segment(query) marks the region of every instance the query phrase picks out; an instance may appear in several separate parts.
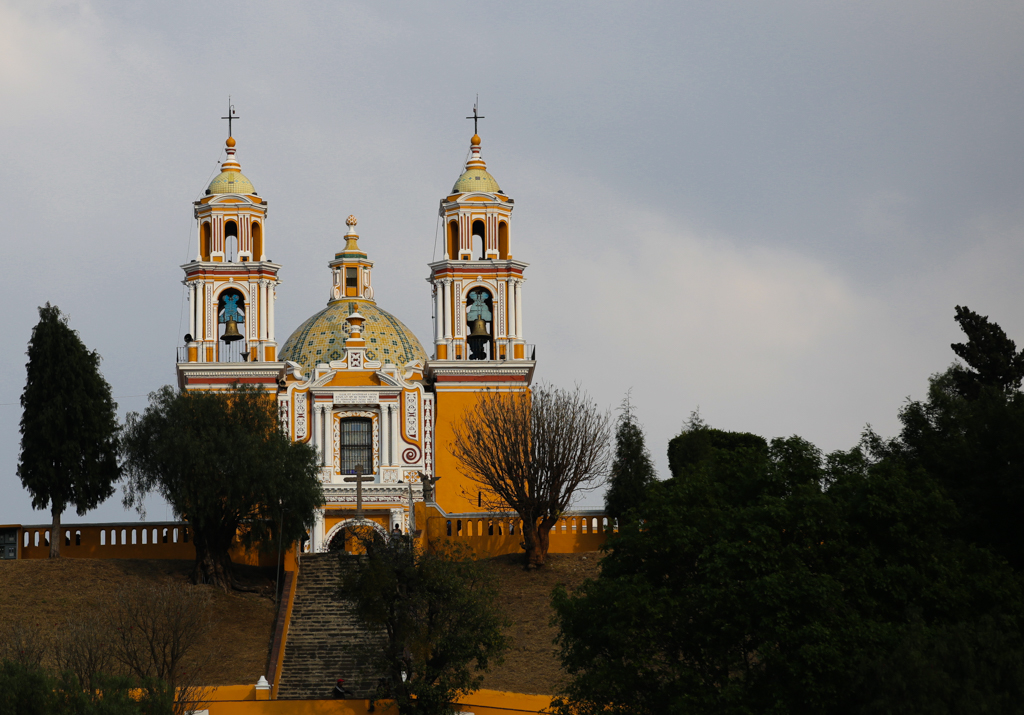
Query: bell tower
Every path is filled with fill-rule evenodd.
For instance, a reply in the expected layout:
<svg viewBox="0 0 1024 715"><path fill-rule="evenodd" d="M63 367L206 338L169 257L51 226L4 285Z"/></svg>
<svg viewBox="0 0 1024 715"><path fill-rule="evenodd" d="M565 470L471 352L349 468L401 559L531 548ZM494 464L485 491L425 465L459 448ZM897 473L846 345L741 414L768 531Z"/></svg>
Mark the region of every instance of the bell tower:
<svg viewBox="0 0 1024 715"><path fill-rule="evenodd" d="M477 511L479 502L476 489L459 471L457 461L447 448L453 441L452 425L476 404L478 394L484 390L519 391L530 389L535 365L535 349L524 340L522 298L527 263L512 258L512 213L515 201L503 192L481 156L481 137L475 133L470 141L470 156L462 173L447 196L440 200L439 214L445 225L445 252L442 260L429 264L434 308L434 358L427 363L426 378L432 383L437 402L436 453L437 501L453 511Z"/></svg>
<svg viewBox="0 0 1024 715"><path fill-rule="evenodd" d="M282 364L277 362L274 317L274 306L280 266L267 260L265 226L268 208L267 201L259 196L252 183L242 172L236 156L236 140L231 134L230 121L237 118L232 107L229 112L229 131L221 171L210 183L203 197L193 204L198 246L195 258L183 266L189 306L188 333L178 355L179 384L183 389L200 383L214 389L235 381L275 383Z"/></svg>
<svg viewBox="0 0 1024 715"><path fill-rule="evenodd" d="M435 360L503 361L532 359L523 337L522 305L523 273L528 264L513 259L511 233L514 200L506 195L489 172L481 155L481 137L475 133L471 140L471 155L462 174L449 194L440 201L439 214L445 224L445 247L443 260L430 264L435 316L434 330Z"/></svg>

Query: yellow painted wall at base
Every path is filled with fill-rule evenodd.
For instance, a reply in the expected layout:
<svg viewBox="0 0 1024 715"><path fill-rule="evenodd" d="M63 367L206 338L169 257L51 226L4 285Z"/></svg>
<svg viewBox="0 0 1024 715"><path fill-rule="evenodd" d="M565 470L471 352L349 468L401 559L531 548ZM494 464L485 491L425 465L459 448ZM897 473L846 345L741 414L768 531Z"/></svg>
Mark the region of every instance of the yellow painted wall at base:
<svg viewBox="0 0 1024 715"><path fill-rule="evenodd" d="M257 700L256 686L220 686L212 689L206 708L210 715L363 715L370 712L368 700ZM479 690L461 699L456 703L463 712L471 712L475 715L506 715L544 713L550 706L552 698L548 696L515 693L487 690ZM380 701L375 712L396 712L388 707L387 701Z"/></svg>

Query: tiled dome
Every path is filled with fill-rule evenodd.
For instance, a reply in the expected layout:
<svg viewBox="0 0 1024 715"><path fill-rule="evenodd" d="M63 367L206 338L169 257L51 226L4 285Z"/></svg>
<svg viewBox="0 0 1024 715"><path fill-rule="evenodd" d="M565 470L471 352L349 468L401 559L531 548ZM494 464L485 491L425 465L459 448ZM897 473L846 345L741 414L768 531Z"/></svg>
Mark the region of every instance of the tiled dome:
<svg viewBox="0 0 1024 715"><path fill-rule="evenodd" d="M500 187L494 178L485 169L473 168L468 168L458 179L453 188L451 193L463 193L474 192L497 193L500 191Z"/></svg>
<svg viewBox="0 0 1024 715"><path fill-rule="evenodd" d="M218 176L213 179L208 188L208 193L213 194L255 194L254 187L248 178L238 171L223 171Z"/></svg>
<svg viewBox="0 0 1024 715"><path fill-rule="evenodd" d="M344 359L344 344L348 337L349 325L346 321L347 317L357 311L365 318L362 328L362 337L365 341L367 359L403 366L413 360L427 361L426 352L416 337L403 323L371 301L360 299L342 299L329 303L327 307L302 323L287 340L279 353L279 360L291 360L301 365L304 373L308 373L317 364Z"/></svg>

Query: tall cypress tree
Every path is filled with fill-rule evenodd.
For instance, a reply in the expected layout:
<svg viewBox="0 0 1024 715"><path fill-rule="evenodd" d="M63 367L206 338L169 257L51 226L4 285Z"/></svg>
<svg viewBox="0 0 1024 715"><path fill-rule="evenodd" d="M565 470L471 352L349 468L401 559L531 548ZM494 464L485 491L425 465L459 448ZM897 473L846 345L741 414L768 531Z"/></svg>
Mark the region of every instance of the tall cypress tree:
<svg viewBox="0 0 1024 715"><path fill-rule="evenodd" d="M100 355L86 347L57 307L48 303L39 309L40 321L34 328L28 347L27 382L21 397L21 454L17 471L23 485L31 494L33 507L40 510L49 507L51 513L50 558L59 558L61 514L72 505L80 517L113 494L113 485L121 475L117 460L118 424L110 387L99 371Z"/></svg>
<svg viewBox="0 0 1024 715"><path fill-rule="evenodd" d="M628 393L623 402L616 430L616 447L609 486L605 496L605 508L608 515L621 521L629 511L640 506L644 501L647 488L656 481L656 473L645 443L643 431L636 418Z"/></svg>

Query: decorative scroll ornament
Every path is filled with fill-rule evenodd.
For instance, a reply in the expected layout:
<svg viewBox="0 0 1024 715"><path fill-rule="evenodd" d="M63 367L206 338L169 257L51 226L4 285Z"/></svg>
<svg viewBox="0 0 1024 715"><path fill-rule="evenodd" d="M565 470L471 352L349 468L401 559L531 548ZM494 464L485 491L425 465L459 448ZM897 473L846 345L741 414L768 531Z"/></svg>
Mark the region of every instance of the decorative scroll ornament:
<svg viewBox="0 0 1024 715"><path fill-rule="evenodd" d="M307 434L307 393L296 393L295 400L295 436L296 440L302 440L306 438Z"/></svg>
<svg viewBox="0 0 1024 715"><path fill-rule="evenodd" d="M419 449L413 446L411 446L402 451L402 459L404 464L414 464L420 461L420 454Z"/></svg>
<svg viewBox="0 0 1024 715"><path fill-rule="evenodd" d="M414 440L418 440L418 415L417 392L410 391L405 393L405 432L407 437Z"/></svg>
<svg viewBox="0 0 1024 715"><path fill-rule="evenodd" d="M423 395L423 438L424 460L425 473L429 476L433 474L433 413L434 401L432 395Z"/></svg>

